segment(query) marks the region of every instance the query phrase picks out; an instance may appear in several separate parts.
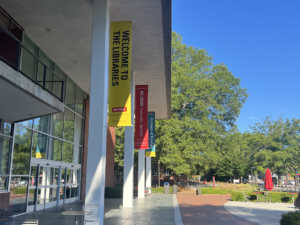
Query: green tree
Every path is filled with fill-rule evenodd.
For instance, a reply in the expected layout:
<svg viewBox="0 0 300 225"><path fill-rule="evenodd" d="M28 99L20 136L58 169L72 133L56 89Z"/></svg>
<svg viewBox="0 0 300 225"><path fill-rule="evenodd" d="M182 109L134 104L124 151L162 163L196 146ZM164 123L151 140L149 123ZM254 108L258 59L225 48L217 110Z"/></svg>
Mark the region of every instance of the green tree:
<svg viewBox="0 0 300 225"><path fill-rule="evenodd" d="M171 120L156 120L156 142L157 156L154 161L160 160L166 167L172 170L176 174L187 174L194 173L200 170L204 170L207 166L214 167L218 164L220 155L216 148L216 142L228 131L233 127L242 107L248 96L245 89L240 87L240 80L233 75L224 64L213 65L212 58L205 50L186 45L182 43L182 37L173 31L172 36L172 114Z"/></svg>

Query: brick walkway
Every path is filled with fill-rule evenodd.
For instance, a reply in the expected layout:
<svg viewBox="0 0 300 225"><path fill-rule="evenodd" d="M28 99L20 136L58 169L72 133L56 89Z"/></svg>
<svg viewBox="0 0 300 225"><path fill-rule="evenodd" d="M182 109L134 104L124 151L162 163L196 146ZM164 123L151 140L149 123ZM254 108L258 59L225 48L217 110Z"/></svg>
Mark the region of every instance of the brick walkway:
<svg viewBox="0 0 300 225"><path fill-rule="evenodd" d="M183 221L185 225L253 225L256 223L249 222L238 217L237 217L226 210L223 205L230 200L230 195L205 195L199 196L194 193L178 193L177 197L180 208Z"/></svg>

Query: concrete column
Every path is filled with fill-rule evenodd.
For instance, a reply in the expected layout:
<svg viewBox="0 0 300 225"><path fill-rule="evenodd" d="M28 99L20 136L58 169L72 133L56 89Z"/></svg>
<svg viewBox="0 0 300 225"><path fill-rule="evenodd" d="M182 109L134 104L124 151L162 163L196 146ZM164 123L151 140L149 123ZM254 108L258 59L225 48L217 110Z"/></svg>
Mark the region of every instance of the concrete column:
<svg viewBox="0 0 300 225"><path fill-rule="evenodd" d="M139 150L138 155L138 198L145 198L145 150Z"/></svg>
<svg viewBox="0 0 300 225"><path fill-rule="evenodd" d="M92 42L91 72L90 93L90 103L88 149L86 181L86 187L85 210L94 212L90 215L85 216L86 224L99 224L104 225L104 202L105 180L106 152L107 124L107 109L108 87L109 39L109 24L110 12L108 0L93 0L93 19Z"/></svg>
<svg viewBox="0 0 300 225"><path fill-rule="evenodd" d="M151 174L152 176L151 169L151 157L146 157L146 187L150 187L151 188L152 183Z"/></svg>
<svg viewBox="0 0 300 225"><path fill-rule="evenodd" d="M125 127L124 154L124 167L123 188L123 207L133 207L133 196L134 174L134 125L133 127L134 121L134 107L135 103L134 92L134 73L132 73L131 80L131 116L132 126Z"/></svg>

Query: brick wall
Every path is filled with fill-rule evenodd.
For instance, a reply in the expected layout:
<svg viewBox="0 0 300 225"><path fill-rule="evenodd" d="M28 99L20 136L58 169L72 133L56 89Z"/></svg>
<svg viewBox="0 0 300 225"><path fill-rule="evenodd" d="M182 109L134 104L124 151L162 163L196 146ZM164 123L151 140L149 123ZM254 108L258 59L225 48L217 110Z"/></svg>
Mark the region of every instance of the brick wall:
<svg viewBox="0 0 300 225"><path fill-rule="evenodd" d="M105 186L108 187L113 187L115 186L114 169L114 157L115 139L115 127L108 127L107 131L107 135L106 162L106 169L105 182Z"/></svg>
<svg viewBox="0 0 300 225"><path fill-rule="evenodd" d="M1 193L0 191L0 208L8 208L9 204L10 194L10 192L5 192Z"/></svg>

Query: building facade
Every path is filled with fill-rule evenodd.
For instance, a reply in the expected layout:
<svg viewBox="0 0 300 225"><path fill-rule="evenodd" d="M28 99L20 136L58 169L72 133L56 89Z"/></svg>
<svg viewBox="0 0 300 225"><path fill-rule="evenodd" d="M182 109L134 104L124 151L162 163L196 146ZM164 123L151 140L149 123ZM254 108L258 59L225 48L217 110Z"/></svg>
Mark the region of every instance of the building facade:
<svg viewBox="0 0 300 225"><path fill-rule="evenodd" d="M1 159L0 187L3 192L10 191L10 205L13 210L14 214L18 214L50 207L78 200L80 195L81 166L82 158L85 111L85 103L87 95L62 69L49 58L46 53L29 38L25 31L4 10L0 8L0 68L9 75L15 73L34 83L36 87L44 90L63 103L64 111L53 114L36 117L35 112L24 116L33 118L19 121L10 121L6 118L0 118L0 155ZM14 85L5 78L2 72L1 81ZM5 105L1 105L0 113L4 111Z"/></svg>

